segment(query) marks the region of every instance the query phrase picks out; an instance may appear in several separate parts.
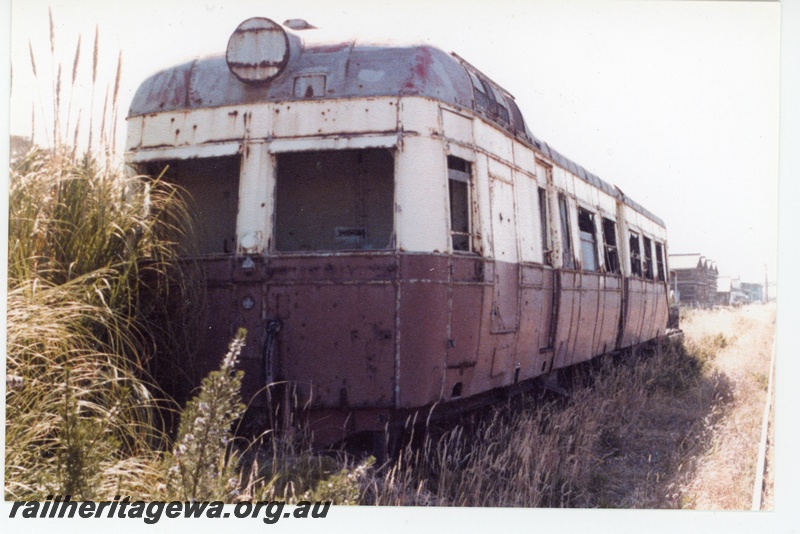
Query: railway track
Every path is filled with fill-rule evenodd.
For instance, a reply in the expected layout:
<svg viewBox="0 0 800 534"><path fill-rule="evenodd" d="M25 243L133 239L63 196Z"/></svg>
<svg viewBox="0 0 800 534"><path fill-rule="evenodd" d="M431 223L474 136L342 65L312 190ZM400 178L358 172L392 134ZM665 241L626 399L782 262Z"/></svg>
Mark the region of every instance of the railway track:
<svg viewBox="0 0 800 534"><path fill-rule="evenodd" d="M773 347L769 371L769 379L767 392L763 416L761 436L759 446L753 493L751 510L758 511L762 509L765 490L765 475L767 467L766 459L767 449L767 444L769 437L770 416L772 411L773 386L776 348L773 340Z"/></svg>

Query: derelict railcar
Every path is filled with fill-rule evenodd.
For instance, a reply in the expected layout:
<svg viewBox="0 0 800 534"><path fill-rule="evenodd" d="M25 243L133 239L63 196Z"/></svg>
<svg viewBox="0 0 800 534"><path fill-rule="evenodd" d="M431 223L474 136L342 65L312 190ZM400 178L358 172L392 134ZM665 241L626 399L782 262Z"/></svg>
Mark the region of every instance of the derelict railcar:
<svg viewBox="0 0 800 534"><path fill-rule="evenodd" d="M139 86L128 115L127 159L147 171L158 172L168 164L167 177L190 191L197 221L194 247L207 275L208 301L202 361L215 368L236 328L249 329L241 364L245 371L244 394L247 399L273 380L295 385L322 441L332 441L345 433L383 429L391 414L477 395L664 335L668 317L666 229L661 219L530 134L512 96L460 57L428 45L391 45L331 37L298 19L280 25L264 17L244 21L231 36L225 56L195 60L158 73ZM258 406L266 398L257 394L251 405Z"/></svg>

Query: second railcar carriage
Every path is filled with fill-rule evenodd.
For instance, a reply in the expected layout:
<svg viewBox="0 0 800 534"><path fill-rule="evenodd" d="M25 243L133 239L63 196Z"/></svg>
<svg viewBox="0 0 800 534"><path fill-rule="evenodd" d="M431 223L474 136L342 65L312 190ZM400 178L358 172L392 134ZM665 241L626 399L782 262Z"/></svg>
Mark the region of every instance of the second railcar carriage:
<svg viewBox="0 0 800 534"><path fill-rule="evenodd" d="M141 85L129 110L127 151L130 162L152 173L167 167L167 177L190 192L197 221L194 250L207 275L208 303L201 361L213 369L238 326L249 329L241 364L246 371L244 394L248 399L272 380L295 385L320 440L330 442L352 432L382 430L392 414L473 396L664 335L668 317L666 232L663 221L607 183L566 158L530 133L512 96L460 57L425 44L394 45L334 38L298 19L279 24L263 17L243 21L229 40L226 55L197 60L157 73ZM266 399L256 394L253 407Z"/></svg>

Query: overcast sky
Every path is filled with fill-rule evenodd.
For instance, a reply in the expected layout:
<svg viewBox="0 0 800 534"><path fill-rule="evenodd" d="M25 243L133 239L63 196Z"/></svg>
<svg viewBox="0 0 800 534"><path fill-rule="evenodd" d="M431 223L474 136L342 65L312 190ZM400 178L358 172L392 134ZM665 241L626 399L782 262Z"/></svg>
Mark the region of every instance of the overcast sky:
<svg viewBox="0 0 800 534"><path fill-rule="evenodd" d="M81 139L87 137L94 28L99 25L100 51L94 118L97 133L106 89L113 86L118 55L122 51L123 64L119 102L119 148L124 144L124 116L137 85L153 72L196 56L224 53L229 35L241 21L252 16L266 16L280 22L288 18L304 18L316 26L390 38L426 40L461 55L514 95L532 132L571 159L610 182L666 221L671 253L699 252L717 261L722 275L741 276L744 281L763 282L766 263L772 280L776 277L779 92L779 4L770 2L583 2L414 0L401 2L354 1L146 0L73 0L67 1L21 0L12 2L12 133L30 136L32 108L36 112L37 140L45 142L43 125L52 123L51 73L62 63L62 108L68 107L69 93L74 92L70 121L73 126L81 108ZM47 5L52 5L55 33L56 61L51 63ZM76 87L69 89L78 34L82 40ZM37 64L38 83L32 77L29 41Z"/></svg>

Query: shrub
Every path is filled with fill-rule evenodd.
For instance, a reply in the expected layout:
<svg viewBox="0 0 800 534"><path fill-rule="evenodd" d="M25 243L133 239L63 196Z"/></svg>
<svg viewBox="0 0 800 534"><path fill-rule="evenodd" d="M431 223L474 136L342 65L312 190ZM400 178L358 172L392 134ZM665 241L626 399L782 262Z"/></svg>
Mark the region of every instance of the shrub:
<svg viewBox="0 0 800 534"><path fill-rule="evenodd" d="M228 352L223 359L219 370L213 371L203 379L199 392L182 411L177 439L169 462L168 489L184 499L193 501L230 500L238 486L237 473L237 456L230 449L233 436L232 425L242 414L245 408L240 399L241 383L243 372L234 370L247 332L241 328L230 345Z"/></svg>

